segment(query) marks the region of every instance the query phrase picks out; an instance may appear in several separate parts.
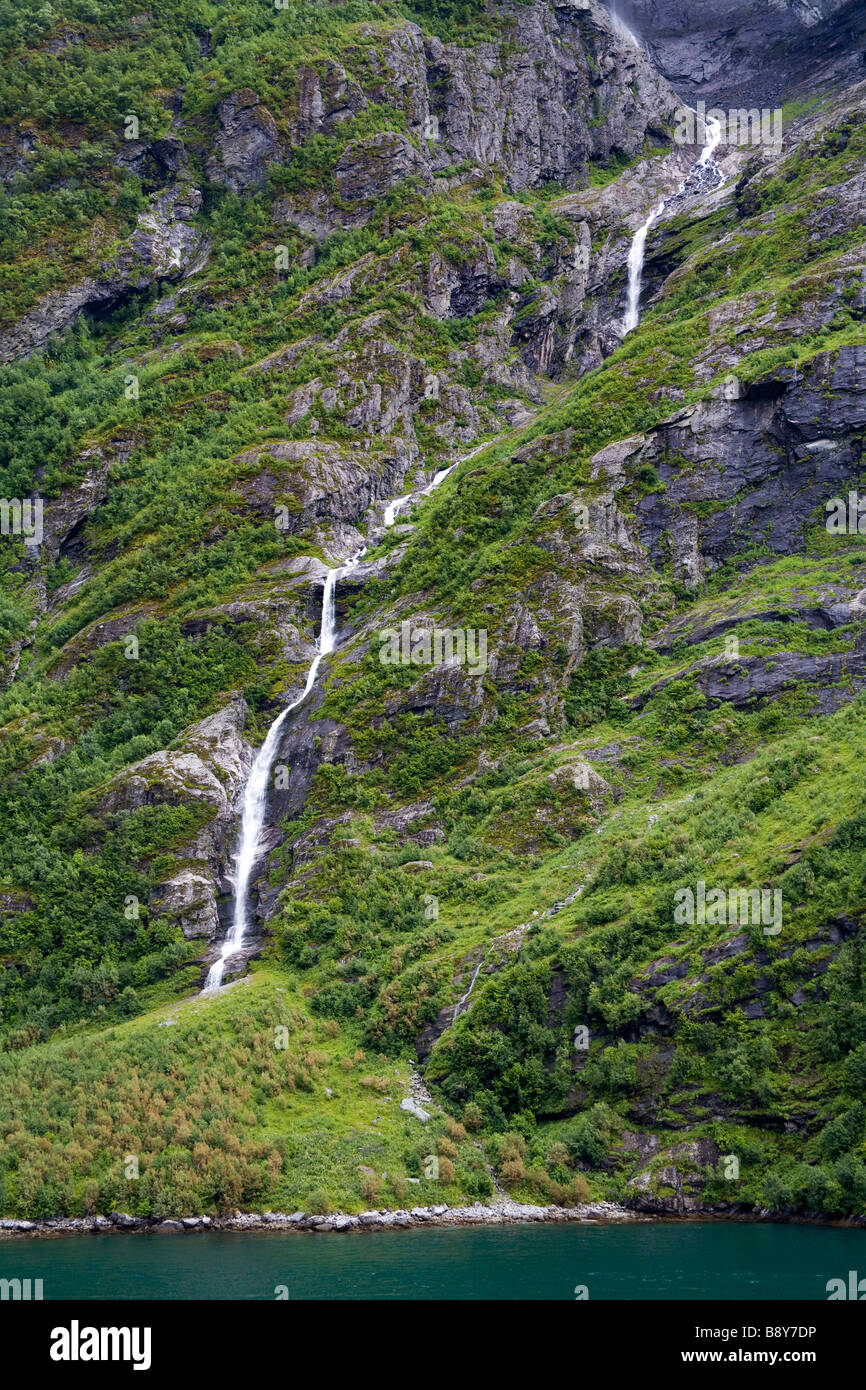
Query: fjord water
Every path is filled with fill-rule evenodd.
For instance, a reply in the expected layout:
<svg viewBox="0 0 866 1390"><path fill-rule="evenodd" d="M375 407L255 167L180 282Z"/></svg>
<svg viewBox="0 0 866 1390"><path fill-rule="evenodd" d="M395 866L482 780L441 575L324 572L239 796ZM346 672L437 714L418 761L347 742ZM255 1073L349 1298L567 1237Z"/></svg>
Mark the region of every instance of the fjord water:
<svg viewBox="0 0 866 1390"><path fill-rule="evenodd" d="M855 1269L866 1275L866 1233L860 1230L780 1224L654 1221L623 1225L524 1225L317 1235L313 1233L227 1232L127 1235L118 1234L16 1240L0 1243L0 1276L44 1279L44 1299L165 1299L274 1300L280 1288L292 1300L574 1300L576 1287L585 1286L590 1300L827 1300L826 1283Z"/></svg>

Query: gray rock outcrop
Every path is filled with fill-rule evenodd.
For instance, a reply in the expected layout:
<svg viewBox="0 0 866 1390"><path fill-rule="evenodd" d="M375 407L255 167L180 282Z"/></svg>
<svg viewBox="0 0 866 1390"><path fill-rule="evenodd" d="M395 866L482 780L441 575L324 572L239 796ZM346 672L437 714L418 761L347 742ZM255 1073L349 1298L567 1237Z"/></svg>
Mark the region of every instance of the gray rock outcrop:
<svg viewBox="0 0 866 1390"><path fill-rule="evenodd" d="M192 223L201 203L201 193L189 184L175 183L154 196L147 210L139 214L136 229L111 260L103 262L85 279L63 290L51 292L11 327L0 333L0 362L28 356L45 347L52 335L64 333L83 311L104 311L161 279L179 279L192 270L205 250L202 233Z"/></svg>

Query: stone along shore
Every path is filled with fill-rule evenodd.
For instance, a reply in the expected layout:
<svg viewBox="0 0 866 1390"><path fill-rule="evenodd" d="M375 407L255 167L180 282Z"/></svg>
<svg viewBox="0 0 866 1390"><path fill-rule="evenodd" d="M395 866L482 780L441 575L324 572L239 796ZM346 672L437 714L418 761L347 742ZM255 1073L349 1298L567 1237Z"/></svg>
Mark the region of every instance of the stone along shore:
<svg viewBox="0 0 866 1390"><path fill-rule="evenodd" d="M30 1234L35 1235L146 1231L164 1233L210 1230L283 1230L312 1231L325 1233L427 1226L459 1226L571 1221L590 1223L648 1219L615 1203L603 1202L585 1204L574 1207L537 1206L502 1200L487 1206L477 1203L471 1206L449 1207L444 1204L400 1210L374 1210L353 1214L310 1215L300 1212L235 1213L216 1217L196 1216L173 1219L144 1218L116 1212L106 1216L68 1217L29 1220L12 1218L0 1219L0 1235Z"/></svg>

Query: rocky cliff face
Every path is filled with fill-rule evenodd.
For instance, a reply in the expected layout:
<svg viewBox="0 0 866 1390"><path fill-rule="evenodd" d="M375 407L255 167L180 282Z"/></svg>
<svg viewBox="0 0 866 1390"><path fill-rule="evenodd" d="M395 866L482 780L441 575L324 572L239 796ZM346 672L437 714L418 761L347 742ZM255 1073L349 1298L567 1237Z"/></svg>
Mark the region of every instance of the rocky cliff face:
<svg viewBox="0 0 866 1390"><path fill-rule="evenodd" d="M338 64L298 68L291 100L278 120L254 91L244 87L217 102L207 142L174 111L171 137L122 143L115 163L159 185L130 240L82 281L46 297L0 337L0 360L8 361L44 348L51 334L64 332L82 313L102 313L163 279L181 279L201 266L206 249L192 222L202 200L189 163L188 147L204 165L208 179L236 194L262 189L270 169L299 164L310 139L335 136L344 122L390 107L401 128L347 141L329 177L318 179L302 194L278 199L276 219L296 226L317 240L338 229L363 226L384 194L406 182L429 194L434 176L463 163L500 173L514 192L548 182L582 186L592 162L634 157L646 144L665 143L678 99L641 50L617 32L603 7L591 0L552 6L540 1L507 12L508 41L466 47L425 38L419 26L407 23L388 33L383 47L358 50L358 75ZM34 142L9 131L5 158L9 173L25 170Z"/></svg>
<svg viewBox="0 0 866 1390"><path fill-rule="evenodd" d="M645 496L638 505L640 539L657 565L670 558L677 576L696 586L714 569L739 552L758 545L775 554L793 554L804 546L805 532L828 499L840 495L862 468L862 431L866 418L866 350L858 346L814 358L802 374L790 368L744 387L731 375L719 391L720 399L679 411L638 444L628 461L632 467L648 464L656 469L664 490ZM709 503L702 517L695 505Z"/></svg>
<svg viewBox="0 0 866 1390"><path fill-rule="evenodd" d="M156 753L129 768L109 785L98 801L100 812L110 820L152 805L191 805L202 812L203 824L195 839L184 847L172 876L158 885L148 906L151 912L178 925L187 939L202 937L211 940L221 933L218 899L231 891L226 875L235 833L236 806L252 764L251 750L242 737L246 708L240 699L185 732L178 750Z"/></svg>
<svg viewBox="0 0 866 1390"><path fill-rule="evenodd" d="M797 93L805 93L826 82L839 87L862 78L863 10L859 0L820 0L808 4L790 0L774 5L771 15L765 5L747 0L723 0L723 4L702 0L686 5L677 0L626 0L620 8L646 46L658 68L689 102L702 97L708 104L745 102L770 107Z"/></svg>

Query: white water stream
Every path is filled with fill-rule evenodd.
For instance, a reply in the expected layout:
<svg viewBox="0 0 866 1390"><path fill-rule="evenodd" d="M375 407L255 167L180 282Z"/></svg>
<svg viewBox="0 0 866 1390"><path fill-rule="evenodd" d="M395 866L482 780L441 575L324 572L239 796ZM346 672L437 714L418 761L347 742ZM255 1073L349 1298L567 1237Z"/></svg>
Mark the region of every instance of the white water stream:
<svg viewBox="0 0 866 1390"><path fill-rule="evenodd" d="M640 317L640 300L646 241L649 231L661 215L669 199L663 199L650 213L643 225L635 233L628 253L628 281L626 311L623 319L622 332L624 336L637 327ZM714 165L713 155L720 141L722 133L721 123L714 118L708 118L705 123L705 143L698 159L687 177L672 198L680 197L695 171Z"/></svg>
<svg viewBox="0 0 866 1390"><path fill-rule="evenodd" d="M231 878L234 894L234 906L232 926L223 943L220 954L209 969L204 988L205 993L215 992L222 984L227 960L239 951L247 933L250 886L253 873L262 851L261 839L267 812L270 773L284 723L290 713L301 705L314 687L322 659L336 648L336 583L356 567L366 552L363 547L341 568L331 568L327 572L324 588L321 622L316 654L309 668L302 693L276 717L255 759L244 790L239 838ZM454 469L487 446L485 442L450 466L437 472L431 483L422 489L390 501L385 508L383 519L386 528L392 527L400 508L412 500L432 493Z"/></svg>
<svg viewBox="0 0 866 1390"><path fill-rule="evenodd" d="M627 24L614 5L610 7L609 13L612 21L614 29L618 36L630 43L637 48L643 50L644 46L641 40Z"/></svg>

